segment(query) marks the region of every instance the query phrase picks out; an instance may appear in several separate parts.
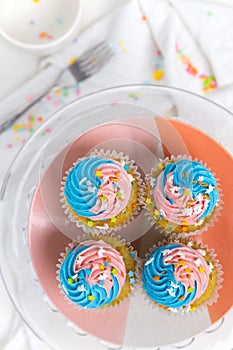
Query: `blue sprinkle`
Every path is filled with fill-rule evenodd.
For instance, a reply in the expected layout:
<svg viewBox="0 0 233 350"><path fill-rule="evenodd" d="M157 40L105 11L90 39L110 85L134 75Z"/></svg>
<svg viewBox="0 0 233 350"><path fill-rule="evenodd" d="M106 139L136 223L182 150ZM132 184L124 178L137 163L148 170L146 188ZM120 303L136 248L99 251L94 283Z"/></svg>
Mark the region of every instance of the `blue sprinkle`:
<svg viewBox="0 0 233 350"><path fill-rule="evenodd" d="M99 283L102 287L105 283L104 280L100 280Z"/></svg>
<svg viewBox="0 0 233 350"><path fill-rule="evenodd" d="M126 171L130 169L131 168L127 165L125 165L124 168Z"/></svg>
<svg viewBox="0 0 233 350"><path fill-rule="evenodd" d="M87 276L90 276L91 272L91 270L90 269L86 269L85 271Z"/></svg>
<svg viewBox="0 0 233 350"><path fill-rule="evenodd" d="M135 258L134 252L133 254L131 251L129 255L133 258Z"/></svg>
<svg viewBox="0 0 233 350"><path fill-rule="evenodd" d="M107 261L105 261L104 264L105 266L109 266L109 262Z"/></svg>
<svg viewBox="0 0 233 350"><path fill-rule="evenodd" d="M174 204L174 200L170 198L169 197L169 202L173 205Z"/></svg>
<svg viewBox="0 0 233 350"><path fill-rule="evenodd" d="M135 283L135 278L130 278L130 283L133 284Z"/></svg>
<svg viewBox="0 0 233 350"><path fill-rule="evenodd" d="M133 271L129 271L128 274L129 278L130 277L134 276L134 272Z"/></svg>

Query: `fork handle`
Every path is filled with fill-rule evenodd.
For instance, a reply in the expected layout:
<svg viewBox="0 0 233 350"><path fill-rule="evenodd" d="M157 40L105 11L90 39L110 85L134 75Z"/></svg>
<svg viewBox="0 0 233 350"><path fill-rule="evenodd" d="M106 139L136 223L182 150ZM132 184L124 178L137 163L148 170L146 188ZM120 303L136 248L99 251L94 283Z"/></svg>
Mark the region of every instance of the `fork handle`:
<svg viewBox="0 0 233 350"><path fill-rule="evenodd" d="M10 125L30 107L49 91L53 87L57 81L63 70L61 67L50 65L30 79L23 85L17 89L12 93L0 101L0 133L6 129Z"/></svg>

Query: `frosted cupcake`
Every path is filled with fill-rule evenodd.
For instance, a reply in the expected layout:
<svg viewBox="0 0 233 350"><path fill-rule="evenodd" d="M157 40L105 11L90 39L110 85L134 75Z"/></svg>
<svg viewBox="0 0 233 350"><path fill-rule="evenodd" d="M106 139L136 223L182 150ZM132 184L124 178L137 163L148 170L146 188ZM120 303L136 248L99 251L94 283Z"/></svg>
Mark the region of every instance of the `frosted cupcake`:
<svg viewBox="0 0 233 350"><path fill-rule="evenodd" d="M86 232L90 232L102 230L110 231L119 228L128 223L138 212L143 196L140 175L134 162L129 160L127 156L113 152L96 151L86 158L79 159L67 173L62 186L62 198L63 206L70 219L75 222L77 226L82 227Z"/></svg>
<svg viewBox="0 0 233 350"><path fill-rule="evenodd" d="M218 290L222 281L221 275L222 275L221 267L216 259L215 253L206 246L193 242L174 242L163 242L160 246L154 247L145 261L142 274L143 288L150 300L156 304L170 311L177 312L186 312L193 311L202 306L211 304L217 300Z"/></svg>
<svg viewBox="0 0 233 350"><path fill-rule="evenodd" d="M61 264L58 271L61 291L66 295L67 299L75 304L75 305L85 309L98 309L118 304L129 295L136 280L136 256L131 247L118 239L113 237L103 236L98 237L93 235L90 239L85 240L79 243L75 242L71 243L66 249L65 254L62 254Z"/></svg>
<svg viewBox="0 0 233 350"><path fill-rule="evenodd" d="M167 233L175 233L179 236L200 233L216 220L220 207L220 198L219 187L213 173L204 165L201 162L183 157L166 159L158 164L147 177L146 198L146 208L150 216L157 226L161 228Z"/></svg>

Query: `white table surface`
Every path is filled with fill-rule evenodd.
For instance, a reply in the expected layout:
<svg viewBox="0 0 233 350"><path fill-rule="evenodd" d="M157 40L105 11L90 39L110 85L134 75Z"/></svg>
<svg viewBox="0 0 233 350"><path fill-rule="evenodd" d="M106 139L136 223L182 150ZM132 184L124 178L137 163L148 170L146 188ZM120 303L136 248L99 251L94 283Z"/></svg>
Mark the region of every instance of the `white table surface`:
<svg viewBox="0 0 233 350"><path fill-rule="evenodd" d="M9 43L4 39L0 37L0 99L16 89L25 81L34 75L38 70L41 58L31 53L20 50ZM228 350L233 350L233 311L230 311L225 318L223 324L214 325L211 330L218 329L214 332L210 331L195 338L195 344L191 341L187 349L210 349L215 350L219 349ZM83 28L87 27L98 18L110 11L124 0L84 0ZM80 342L77 348L87 350L96 348L96 350L105 348L94 338L88 336L86 337L80 337ZM12 316L13 310L3 286L0 283L0 301L4 299L4 304L1 311L9 321ZM27 349L48 349L35 336L31 336L28 340ZM4 164L0 165L5 170L0 172L0 185L2 181L4 174L10 163L11 158L7 161L4 157ZM16 338L15 349L18 349L17 343L23 340L25 330L22 330L18 341ZM0 324L0 334L4 334L4 324ZM8 349L3 346L3 340L0 340L0 349ZM174 348L176 347L161 347L165 350ZM232 0L225 0L226 3L232 2ZM179 348L183 347L185 344L181 344ZM12 151L12 158L14 155L14 151Z"/></svg>

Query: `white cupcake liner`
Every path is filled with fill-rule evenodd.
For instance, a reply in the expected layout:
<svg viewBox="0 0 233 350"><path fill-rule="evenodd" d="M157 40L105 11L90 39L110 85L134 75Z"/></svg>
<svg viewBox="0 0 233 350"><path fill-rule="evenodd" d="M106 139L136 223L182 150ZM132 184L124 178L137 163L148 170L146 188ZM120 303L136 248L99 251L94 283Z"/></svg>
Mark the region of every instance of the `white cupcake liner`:
<svg viewBox="0 0 233 350"><path fill-rule="evenodd" d="M135 251L133 247L126 240L121 238L121 236L115 236L114 233L107 235L105 233L101 233L97 235L93 233L89 234L85 234L81 237L77 237L77 240L69 242L72 244L76 245L86 240L102 240L112 246L113 248L120 245L126 246L129 251L129 255L131 252L134 256L133 258L135 261L135 269L133 278L135 278L135 283L130 285L130 293L117 303L108 305L109 306L98 308L84 308L70 300L63 290L61 285L60 276L60 272L61 266L68 252L72 249L69 245L65 247L65 251L60 254L61 257L57 260L60 262L56 265L58 269L57 268L56 274L57 274L56 278L59 283L58 287L61 293L64 297L64 299L68 304L73 306L77 311L81 311L85 310L85 312L94 313L101 313L112 308L117 307L126 303L129 298L134 297L140 277L140 267L141 261L137 255L137 251ZM127 273L127 278L129 278L128 273L130 271L126 271Z"/></svg>
<svg viewBox="0 0 233 350"><path fill-rule="evenodd" d="M138 214L142 207L144 202L144 195L143 180L141 179L141 175L138 171L138 167L133 160L129 160L128 156L123 154L122 152L118 153L116 151L106 150L101 149L99 150L95 150L85 157L80 158L66 171L66 175L63 178L60 195L62 197L61 199L62 207L65 213L71 221L75 223L77 227L81 228L85 233L92 233L97 234L101 232L109 233L118 231L122 228L127 226ZM97 156L102 158L115 159L119 159L120 163L129 166L133 174L133 176L138 185L138 200L135 208L131 215L127 219L123 224L118 225L114 226L109 226L106 219L104 222L103 226L90 226L80 221L79 217L74 214L68 204L64 194L65 183L69 172L75 167L77 163L89 157L95 157Z"/></svg>
<svg viewBox="0 0 233 350"><path fill-rule="evenodd" d="M150 173L146 175L145 180L145 184L148 184L151 177L153 173L158 172L157 177L164 169L158 170L158 164L165 164L173 162L176 162L180 160L184 160L197 161L208 169L213 175L216 181L218 189L219 195L218 202L210 216L207 222L205 222L203 226L201 223L199 228L197 224L197 229L193 231L189 232L181 232L177 233L167 229L163 228L157 223L153 217L153 208L148 205L149 204L144 203L145 213L146 216L149 221L154 223L154 226L159 229L165 236L175 235L176 238L186 238L194 236L199 235L206 231L211 227L213 227L216 222L218 222L221 212L223 208L223 201L222 199L223 195L219 180L216 176L214 172L207 165L207 164L202 161L200 161L197 157L193 158L189 155L180 155L176 156L167 157L163 159L159 159L155 166L152 169ZM146 193L146 185L144 185L144 190ZM151 192L149 197L152 198ZM164 219L165 220L169 223L168 220ZM174 225L176 224L171 224Z"/></svg>
<svg viewBox="0 0 233 350"><path fill-rule="evenodd" d="M216 275L216 285L211 296L204 302L201 305L197 306L195 311L190 312L188 307L183 309L181 308L167 308L161 305L150 299L150 298L146 292L143 287L143 282L141 277L139 284L142 293L145 301L153 308L162 312L171 313L178 315L195 315L199 312L201 312L207 307L212 305L217 302L219 295L219 291L222 287L223 277L223 272L222 267L213 248L209 248L205 243L198 242L192 238L191 239L183 238L178 238L173 236L162 240L150 247L142 263L142 270L144 265L144 264L149 256L159 247L173 243L182 243L186 245L191 245L191 249L193 245L197 245L199 249L206 251L211 261L214 266Z"/></svg>

